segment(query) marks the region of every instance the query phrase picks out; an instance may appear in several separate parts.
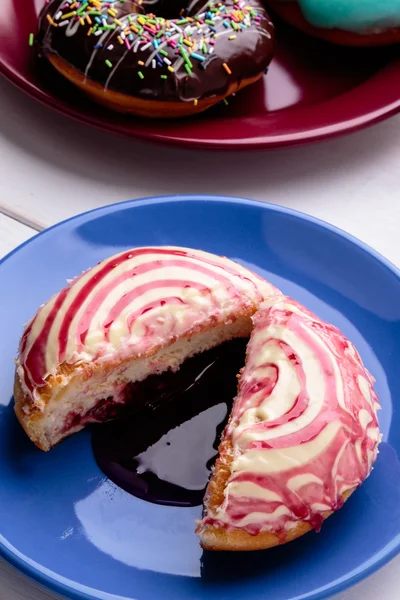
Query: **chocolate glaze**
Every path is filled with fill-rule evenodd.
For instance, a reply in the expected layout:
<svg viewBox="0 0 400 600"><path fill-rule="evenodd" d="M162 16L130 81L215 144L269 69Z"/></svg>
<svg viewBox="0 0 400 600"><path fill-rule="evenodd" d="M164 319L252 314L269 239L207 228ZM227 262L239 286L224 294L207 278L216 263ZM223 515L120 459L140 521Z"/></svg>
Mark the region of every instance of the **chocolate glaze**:
<svg viewBox="0 0 400 600"><path fill-rule="evenodd" d="M145 99L176 101L191 101L226 94L232 83L239 83L244 78L252 78L263 72L271 61L274 43L273 26L260 0L250 0L243 5L252 7L254 12L249 27L233 29L230 18L225 19L227 28L220 19L214 26L216 36L212 54L204 54L205 62L190 58L193 66L190 76L185 69L185 64L175 48L166 43L162 49L168 53L168 57L159 57L171 61L174 72L169 71L166 64L159 62L156 69L149 65L138 65L139 60L145 63L154 52L153 44L142 52L143 43L135 52L134 48L139 36L135 34L130 42L131 50L117 40L118 30L111 30L99 36L88 33L91 25L85 21L81 24L72 17L69 26L53 26L48 19L48 15L59 24L64 23L59 14L71 12L70 7L59 9L66 4L58 0L53 0L44 7L40 16L37 39L43 55L56 54L89 79L99 83L107 90L112 90ZM185 17L195 17L212 4L203 0L195 0L185 7L185 0L143 0L141 5L131 2L120 4L116 1L114 6L118 13L118 18L125 24L128 13L135 22L139 15L152 13L158 17L180 19L181 9L185 9ZM202 34L195 26L190 40L198 42L202 38L212 39L214 34L205 23ZM238 7L233 0L227 0L223 3L230 12ZM103 12L112 24L113 19L104 8ZM230 73L222 67L225 62L229 67ZM110 61L113 67L107 66L106 61ZM103 47L94 49L101 42ZM189 53L188 46L182 45ZM236 39L228 39L235 34ZM161 78L162 73L167 78Z"/></svg>
<svg viewBox="0 0 400 600"><path fill-rule="evenodd" d="M93 425L92 445L97 463L104 473L115 483L133 495L155 503L179 506L194 506L202 503L211 468L217 453L219 439L228 417L237 386L237 374L244 363L247 340L234 340L186 361L176 373L170 372L148 378L143 382L131 386L127 392L130 399L119 419L100 425Z"/></svg>

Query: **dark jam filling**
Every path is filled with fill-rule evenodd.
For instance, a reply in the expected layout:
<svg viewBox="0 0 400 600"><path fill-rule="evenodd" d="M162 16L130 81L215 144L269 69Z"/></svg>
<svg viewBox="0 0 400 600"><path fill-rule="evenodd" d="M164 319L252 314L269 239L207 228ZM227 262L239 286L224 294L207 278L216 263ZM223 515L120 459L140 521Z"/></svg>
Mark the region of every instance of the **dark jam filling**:
<svg viewBox="0 0 400 600"><path fill-rule="evenodd" d="M127 404L119 410L118 419L93 426L92 444L95 457L99 467L115 484L137 497L159 504L179 506L201 505L211 469L214 463L221 434L228 418L237 389L237 374L244 363L247 340L234 340L187 360L178 371L150 377L143 382L130 385L127 390ZM98 405L91 416L92 420L117 416L116 406L107 398L102 404Z"/></svg>

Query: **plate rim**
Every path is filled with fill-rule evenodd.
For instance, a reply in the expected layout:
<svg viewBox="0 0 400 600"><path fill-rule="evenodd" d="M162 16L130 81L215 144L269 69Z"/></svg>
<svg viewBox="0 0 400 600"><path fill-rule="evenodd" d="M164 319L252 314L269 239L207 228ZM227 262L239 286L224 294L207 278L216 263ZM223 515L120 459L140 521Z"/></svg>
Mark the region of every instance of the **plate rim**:
<svg viewBox="0 0 400 600"><path fill-rule="evenodd" d="M77 122L109 134L159 145L201 150L226 151L258 151L301 146L347 135L378 123L400 112L400 93L388 99L382 99L375 108L371 106L366 107L361 103L356 114L347 119L345 115L322 126L315 126L299 133L287 133L277 136L271 129L270 133L244 139L205 139L182 135L171 136L162 132L141 130L141 129L128 130L123 126L80 111L79 107L52 96L40 87L27 80L3 58L0 46L0 73L10 82L24 93L48 108ZM374 79L379 78L390 81L400 80L400 57L396 56L369 78L358 85L331 98L324 100L316 105L329 104L336 101L338 102L349 94L355 94L360 88L369 87ZM309 107L313 108L314 104L299 107L299 110ZM361 97L365 98L370 95L366 92ZM378 81L375 87L380 87L382 83ZM280 110L269 113L279 114Z"/></svg>
<svg viewBox="0 0 400 600"><path fill-rule="evenodd" d="M75 221L77 224L95 219L99 216L105 216L119 210L131 209L136 207L173 203L199 202L222 204L238 204L244 206L261 208L267 212L275 212L290 216L317 226L349 242L368 254L394 275L400 284L400 269L380 253L363 241L338 227L318 218L298 210L272 203L231 196L184 194L177 195L155 196L128 200L111 204L80 213L57 223L33 236L12 250L0 259L0 266L24 248L49 232ZM0 534L0 556L22 573L51 591L75 600L133 600L133 599L91 588L64 577L30 559L19 551ZM344 576L332 583L329 587L319 588L310 594L300 596L293 600L323 600L351 588L382 568L400 553L400 533L386 547L386 551L377 553L375 559L370 559L362 564L351 576Z"/></svg>

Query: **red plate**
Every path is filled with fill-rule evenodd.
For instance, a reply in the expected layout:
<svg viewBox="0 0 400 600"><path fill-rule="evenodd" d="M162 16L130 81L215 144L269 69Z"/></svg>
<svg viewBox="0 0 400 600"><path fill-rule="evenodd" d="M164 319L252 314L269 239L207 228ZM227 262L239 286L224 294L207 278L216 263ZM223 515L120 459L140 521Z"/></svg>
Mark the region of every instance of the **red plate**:
<svg viewBox="0 0 400 600"><path fill-rule="evenodd" d="M257 149L297 145L330 137L356 130L389 116L400 110L400 47L377 49L349 49L337 47L310 38L277 21L277 51L268 76L231 99L229 106L218 106L199 116L185 120L155 121L117 115L95 106L47 65L38 65L28 44L29 33L35 31L38 12L44 0L1 0L0 25L0 70L21 89L47 105L78 120L105 130L133 138L192 147L204 147L218 149Z"/></svg>

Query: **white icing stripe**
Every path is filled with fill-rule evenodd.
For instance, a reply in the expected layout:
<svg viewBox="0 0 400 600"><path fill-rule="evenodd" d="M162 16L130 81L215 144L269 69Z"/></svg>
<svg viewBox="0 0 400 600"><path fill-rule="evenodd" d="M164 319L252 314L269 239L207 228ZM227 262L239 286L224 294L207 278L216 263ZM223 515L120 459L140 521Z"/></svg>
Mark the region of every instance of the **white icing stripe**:
<svg viewBox="0 0 400 600"><path fill-rule="evenodd" d="M229 493L233 493L237 496L249 497L258 498L263 500L267 500L271 502L280 501L280 495L270 490L261 488L261 487L253 483L249 482L238 482L233 480L233 481L229 483Z"/></svg>
<svg viewBox="0 0 400 600"><path fill-rule="evenodd" d="M311 473L303 473L293 477L288 480L288 488L294 492L299 490L300 488L310 484L310 483L314 483L320 486L324 485L323 484L323 480L315 475Z"/></svg>
<svg viewBox="0 0 400 600"><path fill-rule="evenodd" d="M252 512L249 506L249 512L244 516L236 521L235 525L238 527L245 528L255 522L263 522L267 517L270 524L278 523L282 518L286 516L290 518L292 514L290 510L287 506L281 505L273 511L268 513L256 511ZM223 523L228 523L229 521L226 517L226 513L221 510L217 512L219 520Z"/></svg>
<svg viewBox="0 0 400 600"><path fill-rule="evenodd" d="M329 447L332 442L341 428L341 424L338 420L328 424L314 440L304 444L280 449L257 450L246 451L241 454L233 461L231 469L232 473L243 472L269 474L280 473L300 466L304 466L316 458Z"/></svg>
<svg viewBox="0 0 400 600"><path fill-rule="evenodd" d="M298 395L301 386L297 378L293 378L290 374L293 370L292 363L287 359L276 363L276 347L275 340L281 340L289 344L296 354L302 358L302 362L306 377L308 394L310 400L306 409L299 417L279 427L266 430L254 430L247 424L244 430L241 421L235 428L233 435L240 445L245 445L252 441L270 440L293 433L310 425L321 411L323 405L325 390L323 374L318 361L306 344L295 334L283 326L273 326L268 329L272 341L265 343L259 353L259 361L264 362L270 362L279 366L281 370L279 380L276 387L278 396L272 395L273 406L276 406L276 400L280 398L287 411L294 403ZM270 396L267 396L261 406L260 414L268 414L270 400ZM252 426L257 421L253 421Z"/></svg>

